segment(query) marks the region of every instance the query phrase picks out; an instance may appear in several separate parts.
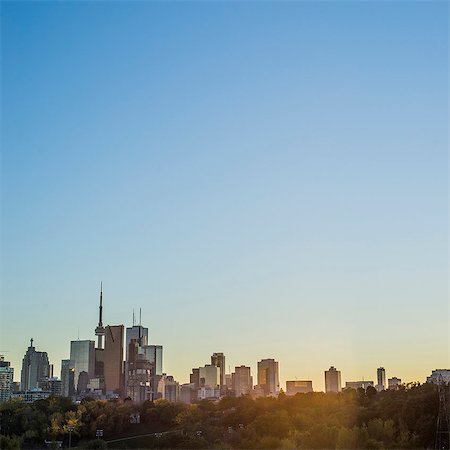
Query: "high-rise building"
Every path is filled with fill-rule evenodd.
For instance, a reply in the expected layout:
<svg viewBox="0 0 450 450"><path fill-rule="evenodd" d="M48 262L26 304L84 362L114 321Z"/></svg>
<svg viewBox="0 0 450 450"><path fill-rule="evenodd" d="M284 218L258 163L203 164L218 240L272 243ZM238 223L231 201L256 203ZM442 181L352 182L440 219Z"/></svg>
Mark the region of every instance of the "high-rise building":
<svg viewBox="0 0 450 450"><path fill-rule="evenodd" d="M61 395L65 397L72 397L75 393L75 370L73 361L69 359L61 360Z"/></svg>
<svg viewBox="0 0 450 450"><path fill-rule="evenodd" d="M33 339L31 339L28 349L24 356L22 363L21 380L21 390L24 391L37 388L38 381L49 376L50 369L47 352L38 352L33 345Z"/></svg>
<svg viewBox="0 0 450 450"><path fill-rule="evenodd" d="M6 401L10 398L13 391L13 383L14 369L10 366L10 362L4 360L4 356L0 354L0 404L5 401Z"/></svg>
<svg viewBox="0 0 450 450"><path fill-rule="evenodd" d="M258 362L258 372L257 376L258 380L258 385L264 394L265 395L278 395L280 386L279 385L279 367L278 363L273 359L265 359Z"/></svg>
<svg viewBox="0 0 450 450"><path fill-rule="evenodd" d="M329 370L325 371L325 390L327 393L332 392L336 393L340 392L342 388L341 379L341 372L337 370L336 369L335 367L331 366Z"/></svg>
<svg viewBox="0 0 450 450"><path fill-rule="evenodd" d="M72 361L74 372L74 386L76 391L80 393L84 391L91 378L94 378L95 366L95 350L94 348L95 342L90 340L78 340L76 341L71 341L70 354L70 361ZM82 382L80 384L80 374L82 374L81 379Z"/></svg>
<svg viewBox="0 0 450 450"><path fill-rule="evenodd" d="M377 369L377 383L376 388L378 392L385 390L386 386L386 376L385 369L382 367L381 367Z"/></svg>
<svg viewBox="0 0 450 450"><path fill-rule="evenodd" d="M160 345L143 345L143 351L146 357L150 362L154 368L155 375L161 376L163 373L163 347Z"/></svg>
<svg viewBox="0 0 450 450"><path fill-rule="evenodd" d="M222 388L225 384L225 355L222 353L214 353L211 357L211 365L213 365L220 368L220 377L219 384Z"/></svg>
<svg viewBox="0 0 450 450"><path fill-rule="evenodd" d="M144 327L141 325L134 325L131 327L127 327L126 330L125 346L126 358L126 362L129 359L128 350L131 340L135 340L141 348L148 345L148 328Z"/></svg>
<svg viewBox="0 0 450 450"><path fill-rule="evenodd" d="M131 398L136 403L142 403L147 400L154 400L154 390L152 387L152 366L142 349L137 340L133 339L129 342L128 355L128 359L126 362L126 396Z"/></svg>
<svg viewBox="0 0 450 450"><path fill-rule="evenodd" d="M152 390L155 396L156 394L159 380L163 373L163 347L160 345L146 345L141 348L145 356L145 357L150 363L152 370Z"/></svg>
<svg viewBox="0 0 450 450"><path fill-rule="evenodd" d="M120 325L112 326L108 325L105 330L104 366L104 372L105 388L107 392L113 392L122 395L124 383L123 380L123 353L124 331L124 326Z"/></svg>
<svg viewBox="0 0 450 450"><path fill-rule="evenodd" d="M250 394L253 388L253 382L251 374L251 368L244 365L234 367L235 371L232 375L232 389L236 397L241 397L239 396Z"/></svg>
<svg viewBox="0 0 450 450"><path fill-rule="evenodd" d="M306 393L313 392L312 381L306 380L295 380L291 381L286 381L286 395L291 396L295 395L298 393Z"/></svg>
<svg viewBox="0 0 450 450"><path fill-rule="evenodd" d="M220 370L217 366L213 365L207 365L199 368L199 375L200 387L204 387L213 389L217 389L219 385L220 377Z"/></svg>

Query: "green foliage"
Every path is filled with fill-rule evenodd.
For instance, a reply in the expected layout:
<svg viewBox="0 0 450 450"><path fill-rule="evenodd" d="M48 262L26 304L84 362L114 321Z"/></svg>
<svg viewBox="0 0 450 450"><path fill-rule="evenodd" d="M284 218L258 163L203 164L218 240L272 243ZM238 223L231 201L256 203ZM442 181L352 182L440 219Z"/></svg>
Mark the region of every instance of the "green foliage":
<svg viewBox="0 0 450 450"><path fill-rule="evenodd" d="M67 448L69 430L71 430L72 445L81 448L106 448L105 440L122 439L114 443L109 443L108 448L175 448L198 449L206 448L227 449L349 449L426 448L433 447L438 406L436 386L415 384L398 391L377 392L373 389L346 390L338 394L310 393L289 397L281 394L278 398L259 398L254 400L247 396L236 398L226 397L217 402L202 401L192 405L164 401L146 402L139 406L127 401L103 401L86 399L77 406L68 399L55 397L29 404L19 400L11 400L0 405L1 428L0 445L1 449L41 448L44 440L62 440ZM130 414L140 412L141 424L130 424ZM102 429L105 441L95 439L96 429Z"/></svg>

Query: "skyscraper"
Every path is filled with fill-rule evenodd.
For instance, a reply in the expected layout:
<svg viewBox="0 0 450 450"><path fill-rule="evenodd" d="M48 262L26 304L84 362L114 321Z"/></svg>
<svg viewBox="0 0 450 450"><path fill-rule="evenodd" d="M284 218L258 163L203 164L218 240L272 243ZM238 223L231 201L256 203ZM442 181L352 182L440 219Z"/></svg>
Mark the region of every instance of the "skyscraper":
<svg viewBox="0 0 450 450"><path fill-rule="evenodd" d="M223 353L214 353L211 357L211 365L213 365L220 368L220 377L219 384L221 388L224 386L225 382L225 357Z"/></svg>
<svg viewBox="0 0 450 450"><path fill-rule="evenodd" d="M76 341L71 341L70 354L70 360L72 363L74 371L74 389L80 392L87 388L85 387L94 376L95 368L95 350L94 348L95 342L90 340L78 340ZM82 383L80 383L80 374L81 378Z"/></svg>
<svg viewBox="0 0 450 450"><path fill-rule="evenodd" d="M207 365L199 368L199 375L200 387L204 387L212 389L217 389L220 379L220 370L217 366L213 365Z"/></svg>
<svg viewBox="0 0 450 450"><path fill-rule="evenodd" d="M279 367L278 363L273 359L265 359L258 362L258 373L257 375L259 388L263 391L264 395L278 395L279 391Z"/></svg>
<svg viewBox="0 0 450 450"><path fill-rule="evenodd" d="M142 349L144 353L146 359L150 362L152 370L152 382L151 382L153 394L156 395L159 380L163 373L163 347L160 345L145 345Z"/></svg>
<svg viewBox="0 0 450 450"><path fill-rule="evenodd" d="M122 394L124 382L123 381L123 353L124 331L124 326L120 325L112 326L108 325L105 330L104 366L104 371L105 389L110 392L114 392L120 395Z"/></svg>
<svg viewBox="0 0 450 450"><path fill-rule="evenodd" d="M386 386L386 376L385 369L382 367L381 367L377 369L377 383L376 387L377 391L381 391L385 390Z"/></svg>
<svg viewBox="0 0 450 450"><path fill-rule="evenodd" d="M331 366L329 370L325 372L325 390L327 393L332 392L336 392L334 393L340 392L342 388L341 381L341 372L337 370L336 369L335 367Z"/></svg>
<svg viewBox="0 0 450 450"><path fill-rule="evenodd" d="M236 397L239 397L243 395L250 394L253 387L253 382L251 374L251 368L244 365L234 367L235 371L232 375L232 388Z"/></svg>
<svg viewBox="0 0 450 450"><path fill-rule="evenodd" d="M14 369L10 366L10 362L4 360L3 355L0 355L0 404L3 402L8 400L11 396L13 388L13 381Z"/></svg>
<svg viewBox="0 0 450 450"><path fill-rule="evenodd" d="M126 327L126 331L125 345L126 359L127 362L129 358L128 351L131 340L135 340L139 346L143 347L148 345L148 328L144 327L141 325L134 325L131 327Z"/></svg>
<svg viewBox="0 0 450 450"><path fill-rule="evenodd" d="M73 361L69 359L61 360L61 395L65 397L70 397L74 395L75 391L75 370Z"/></svg>
<svg viewBox="0 0 450 450"><path fill-rule="evenodd" d="M50 370L47 352L38 352L33 345L33 339L31 339L28 349L23 358L21 376L21 390L24 391L34 389L38 387L38 381L49 376L49 372Z"/></svg>
<svg viewBox="0 0 450 450"><path fill-rule="evenodd" d="M126 396L131 398L135 403L142 403L147 400L153 400L152 377L152 366L142 349L137 340L132 339L128 346L128 359L126 362L125 378Z"/></svg>

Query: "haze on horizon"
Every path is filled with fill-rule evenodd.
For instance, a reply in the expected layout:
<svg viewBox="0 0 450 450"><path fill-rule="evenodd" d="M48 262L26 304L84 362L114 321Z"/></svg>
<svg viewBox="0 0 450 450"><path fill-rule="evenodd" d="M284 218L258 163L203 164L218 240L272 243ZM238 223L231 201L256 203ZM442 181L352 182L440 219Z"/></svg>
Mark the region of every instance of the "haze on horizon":
<svg viewBox="0 0 450 450"><path fill-rule="evenodd" d="M207 364L212 352L225 352L228 365L250 364L256 382L256 361L273 357L280 362L281 387L287 379L311 379L316 390L323 389L323 371L333 365L342 371L342 380L376 379L376 367L385 366L387 376L422 382L432 369L449 367L448 300L448 2L126 2L2 2L2 287L0 348L20 379L21 360L32 336L38 350L47 351L58 375L61 359L69 357L70 339L94 339L100 281L104 282L104 323L131 326L132 309L143 308L143 324L149 328L150 342L164 345L164 371L185 383L192 367Z"/></svg>

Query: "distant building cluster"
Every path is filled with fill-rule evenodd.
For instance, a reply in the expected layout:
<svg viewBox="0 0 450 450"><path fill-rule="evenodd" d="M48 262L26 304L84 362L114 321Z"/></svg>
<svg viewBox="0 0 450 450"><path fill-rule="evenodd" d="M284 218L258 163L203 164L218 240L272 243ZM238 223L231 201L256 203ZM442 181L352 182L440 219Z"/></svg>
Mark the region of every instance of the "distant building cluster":
<svg viewBox="0 0 450 450"><path fill-rule="evenodd" d="M162 399L172 402L190 403L201 400L216 400L224 396L244 396L259 397L276 396L280 393L279 364L274 358L263 359L257 363L257 382L255 386L250 367L245 365L236 366L233 373L226 373L225 354L218 352L211 355L210 363L192 370L189 383L181 384L170 375L163 372L163 346L150 343L148 328L136 323L134 313L132 326L116 325L103 326L103 291L100 287L99 321L95 331L96 340L75 340L70 342L69 358L61 360L61 378L53 377L53 366L49 362L47 352L37 351L32 338L22 361L20 383L14 382L14 370L0 354L0 403L12 398L20 398L29 403L52 396L65 396L77 401L87 396L100 399L127 398L137 403ZM378 391L398 389L403 385L401 379L396 377L386 379L385 369L381 366L377 371L377 381L346 381L344 389L374 388ZM340 371L332 366L324 372L326 393L339 393L343 389ZM313 392L312 380L288 380L286 384L285 394L291 396ZM428 383L450 383L450 369L436 369L427 378Z"/></svg>

